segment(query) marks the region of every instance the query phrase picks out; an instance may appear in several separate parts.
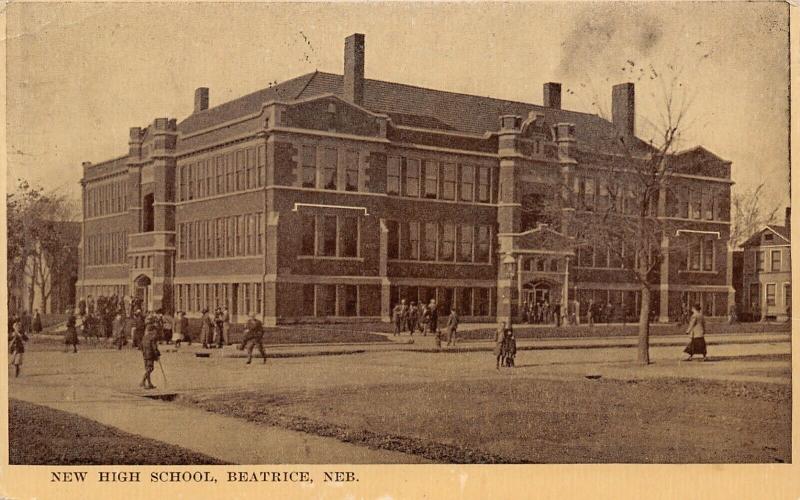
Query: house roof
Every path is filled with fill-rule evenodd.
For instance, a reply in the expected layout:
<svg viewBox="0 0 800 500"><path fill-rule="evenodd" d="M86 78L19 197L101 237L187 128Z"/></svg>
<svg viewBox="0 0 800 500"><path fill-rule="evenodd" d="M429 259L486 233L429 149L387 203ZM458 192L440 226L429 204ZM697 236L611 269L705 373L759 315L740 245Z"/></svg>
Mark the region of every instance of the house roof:
<svg viewBox="0 0 800 500"><path fill-rule="evenodd" d="M787 241L789 243L791 242L790 229L785 226L771 225L772 224L766 226L752 235L743 243L739 246L742 248L759 245L761 241L761 235L766 231L771 231Z"/></svg>
<svg viewBox="0 0 800 500"><path fill-rule="evenodd" d="M531 111L543 114L547 123L575 123L579 143L607 149L617 138L618 134L613 124L597 115L496 98L436 90L398 83L365 79L363 107L375 112L389 114L394 123L428 129L449 130L477 134L498 131L500 115L513 114L526 118ZM263 104L271 100L292 101L327 94L343 95L343 75L323 72L313 72L252 93L191 115L181 122L178 127L182 133L190 133L250 114L258 112ZM640 140L641 147L646 145Z"/></svg>

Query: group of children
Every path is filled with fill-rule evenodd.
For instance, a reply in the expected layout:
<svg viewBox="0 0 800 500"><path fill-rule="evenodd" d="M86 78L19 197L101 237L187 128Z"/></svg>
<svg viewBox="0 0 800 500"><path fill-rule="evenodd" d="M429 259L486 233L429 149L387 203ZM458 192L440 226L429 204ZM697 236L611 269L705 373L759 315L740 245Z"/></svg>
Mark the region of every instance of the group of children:
<svg viewBox="0 0 800 500"><path fill-rule="evenodd" d="M517 349L516 342L512 327L506 322L501 322L495 334L495 345L494 352L496 359L496 369L499 369L501 366L513 368L515 365L515 357Z"/></svg>

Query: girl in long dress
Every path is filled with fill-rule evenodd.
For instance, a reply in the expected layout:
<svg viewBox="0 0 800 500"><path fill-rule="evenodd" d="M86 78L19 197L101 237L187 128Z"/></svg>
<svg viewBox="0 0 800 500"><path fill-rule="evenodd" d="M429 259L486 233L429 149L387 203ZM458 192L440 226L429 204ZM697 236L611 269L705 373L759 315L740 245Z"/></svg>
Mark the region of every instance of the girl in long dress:
<svg viewBox="0 0 800 500"><path fill-rule="evenodd" d="M695 354L701 354L705 362L707 353L706 344L704 337L705 327L705 319L699 304L692 305L692 313L687 330L687 334L691 336L690 342L684 350L688 355L687 361L692 359Z"/></svg>

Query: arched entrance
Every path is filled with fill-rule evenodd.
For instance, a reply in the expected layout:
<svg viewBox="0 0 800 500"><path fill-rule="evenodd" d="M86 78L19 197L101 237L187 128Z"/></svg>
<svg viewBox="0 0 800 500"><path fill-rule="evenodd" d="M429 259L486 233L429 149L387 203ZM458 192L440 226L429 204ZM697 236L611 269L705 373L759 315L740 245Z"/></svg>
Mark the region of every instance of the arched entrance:
<svg viewBox="0 0 800 500"><path fill-rule="evenodd" d="M152 306L150 302L151 298L151 281L149 277L145 275L139 275L134 281L134 297L140 299L144 308L148 310L152 309Z"/></svg>
<svg viewBox="0 0 800 500"><path fill-rule="evenodd" d="M523 301L528 304L534 304L542 302L552 303L553 299L554 289L556 284L548 280L540 279L525 283L522 290Z"/></svg>

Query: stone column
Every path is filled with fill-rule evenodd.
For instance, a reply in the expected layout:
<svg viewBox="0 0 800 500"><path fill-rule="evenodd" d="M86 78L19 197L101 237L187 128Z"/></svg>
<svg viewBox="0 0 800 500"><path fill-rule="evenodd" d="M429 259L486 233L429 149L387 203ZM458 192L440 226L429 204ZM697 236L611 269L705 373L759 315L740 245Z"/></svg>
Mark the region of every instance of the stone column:
<svg viewBox="0 0 800 500"><path fill-rule="evenodd" d="M388 278L388 228L386 219L380 218L379 256L379 275L381 278L381 317L383 322L391 322L390 288L390 282Z"/></svg>
<svg viewBox="0 0 800 500"><path fill-rule="evenodd" d="M507 275L507 267L516 263L512 253L514 236L520 232L521 222L521 207L519 189L517 182L517 172L524 157L518 150L518 141L521 131L522 117L511 115L500 116L500 128L498 150L500 161L498 181L499 185L497 214L498 220L498 239L499 253L497 291L497 320L512 322L514 313L514 297L515 287L512 277Z"/></svg>

